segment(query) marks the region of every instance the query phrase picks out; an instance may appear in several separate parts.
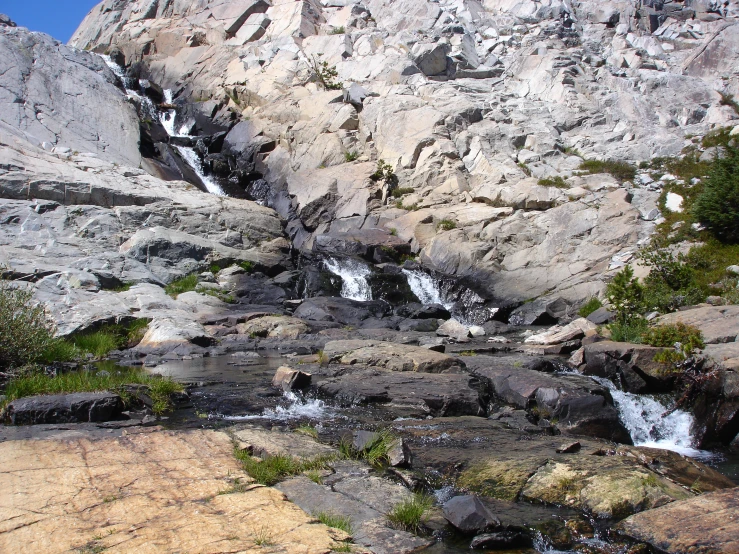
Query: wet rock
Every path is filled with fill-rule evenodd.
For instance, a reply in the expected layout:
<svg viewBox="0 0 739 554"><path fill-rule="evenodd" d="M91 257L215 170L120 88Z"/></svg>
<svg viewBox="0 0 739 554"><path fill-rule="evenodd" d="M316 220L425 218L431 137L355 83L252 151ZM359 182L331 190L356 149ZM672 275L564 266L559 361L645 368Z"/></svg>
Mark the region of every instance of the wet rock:
<svg viewBox="0 0 739 554"><path fill-rule="evenodd" d="M558 319L565 316L571 305L562 298L553 299L545 299L535 300L516 309L512 312L509 320L511 324L518 325L540 325L556 323Z"/></svg>
<svg viewBox="0 0 739 554"><path fill-rule="evenodd" d="M264 457L268 456L287 455L307 459L311 459L321 456L328 457L336 454L336 450L317 441L312 438L300 433L269 430L256 426L239 426L233 432L233 436L239 449L246 451L255 456Z"/></svg>
<svg viewBox="0 0 739 554"><path fill-rule="evenodd" d="M436 331L437 335L447 337L458 342L468 342L470 334L469 328L457 320L455 319L450 319L439 326Z"/></svg>
<svg viewBox="0 0 739 554"><path fill-rule="evenodd" d="M294 312L294 317L308 320L336 322L342 325L358 326L365 320L372 318L383 318L391 313L391 306L383 301L376 301L362 302L344 298L324 297L316 297L305 300Z"/></svg>
<svg viewBox="0 0 739 554"><path fill-rule="evenodd" d="M247 336L254 337L285 339L295 339L309 332L310 328L305 322L298 318L285 316L264 316L236 325L239 333Z"/></svg>
<svg viewBox="0 0 739 554"><path fill-rule="evenodd" d="M398 326L398 330L403 331L435 332L439 327L438 320L432 319L407 319L400 322Z"/></svg>
<svg viewBox="0 0 739 554"><path fill-rule="evenodd" d="M105 392L91 392L29 397L12 401L6 406L5 415L13 425L24 425L58 423L97 422L102 422L114 419L120 415L123 409L123 400L116 394Z"/></svg>
<svg viewBox="0 0 739 554"><path fill-rule="evenodd" d="M528 410L538 418L549 419L557 418L557 428L568 434L583 434L631 444L631 438L621 422L608 389L587 378L576 375L550 375L523 367L516 358L481 356L474 356L467 360L468 370L476 376L487 379L490 383L494 394L504 401Z"/></svg>
<svg viewBox="0 0 739 554"><path fill-rule="evenodd" d="M687 552L706 552L727 553L739 551L739 520L735 517L739 506L739 488L705 494L697 497L676 502L631 516L616 527L620 533L634 540L647 543L657 551L672 554Z"/></svg>
<svg viewBox="0 0 739 554"><path fill-rule="evenodd" d="M381 404L396 417L423 417L431 415L436 417L462 415L484 415L483 401L485 396L480 390L479 382L465 374L420 374L405 372L399 373L367 369L347 373L341 376L320 381L317 385L318 390L322 393L347 403L374 404Z"/></svg>
<svg viewBox="0 0 739 554"><path fill-rule="evenodd" d="M396 315L402 316L412 319L441 319L448 320L451 316L450 312L444 307L438 304L431 304L423 305L416 303L410 303L398 307L395 311Z"/></svg>
<svg viewBox="0 0 739 554"><path fill-rule="evenodd" d="M290 391L296 389L304 389L310 387L312 378L311 374L296 370L283 366L278 368L272 380L272 386L275 387L280 388L284 391Z"/></svg>
<svg viewBox="0 0 739 554"><path fill-rule="evenodd" d="M498 532L496 533L489 533L476 536L471 540L470 547L472 549L501 550L506 550L531 545L531 540L525 533L519 532Z"/></svg>
<svg viewBox="0 0 739 554"><path fill-rule="evenodd" d="M402 438L394 438L390 444L387 452L389 465L393 467L410 467L412 464L412 457L410 449ZM353 432L353 438L352 447L359 452L367 451L372 445L383 438L382 434L375 432L360 430Z"/></svg>
<svg viewBox="0 0 739 554"><path fill-rule="evenodd" d="M461 369L463 364L458 360L448 355L428 350L424 348L381 341L361 340L346 340L342 341L329 341L324 348L324 352L330 361L345 364L360 364L378 367L393 371L407 371L429 373L438 373Z"/></svg>
<svg viewBox="0 0 739 554"><path fill-rule="evenodd" d="M627 343L617 343L610 340L584 345L582 354L584 366L580 366L581 373L606 378L621 385L625 391L635 393L659 392L672 389L676 377L665 370L665 364L654 361L655 355L666 349L642 345L638 345Z"/></svg>
<svg viewBox="0 0 739 554"><path fill-rule="evenodd" d="M465 496L457 496L446 502L443 506L443 514L450 524L463 533L478 533L495 528L500 526L500 522L482 503L476 496L470 495Z"/></svg>

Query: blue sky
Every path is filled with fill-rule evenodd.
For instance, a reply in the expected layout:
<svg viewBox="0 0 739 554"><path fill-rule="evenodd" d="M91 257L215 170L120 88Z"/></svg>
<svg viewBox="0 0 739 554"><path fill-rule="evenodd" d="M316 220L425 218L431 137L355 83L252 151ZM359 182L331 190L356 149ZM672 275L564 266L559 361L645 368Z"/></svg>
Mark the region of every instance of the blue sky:
<svg viewBox="0 0 739 554"><path fill-rule="evenodd" d="M26 27L31 30L44 32L61 41L66 43L92 7L102 0L0 0L0 13L5 13L20 26Z"/></svg>

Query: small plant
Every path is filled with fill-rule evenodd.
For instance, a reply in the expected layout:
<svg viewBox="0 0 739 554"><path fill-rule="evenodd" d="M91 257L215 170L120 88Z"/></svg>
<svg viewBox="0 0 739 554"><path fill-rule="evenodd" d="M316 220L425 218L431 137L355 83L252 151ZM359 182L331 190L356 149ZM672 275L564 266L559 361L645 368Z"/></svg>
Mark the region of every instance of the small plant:
<svg viewBox="0 0 739 554"><path fill-rule="evenodd" d="M316 439L318 438L318 432L315 427L310 425L304 424L297 427L294 431L297 433L306 435Z"/></svg>
<svg viewBox="0 0 739 554"><path fill-rule="evenodd" d="M643 292L643 288L633 274L633 269L629 266L625 266L624 269L617 273L611 283L609 283L606 289L606 295L609 302L616 313L617 322L621 324L625 323L639 315L642 306Z"/></svg>
<svg viewBox="0 0 739 554"><path fill-rule="evenodd" d="M389 521L395 528L411 532L418 533L425 513L430 509L433 504L433 500L431 496L423 494L414 494L412 498L405 500L398 504L388 513L387 517Z"/></svg>
<svg viewBox="0 0 739 554"><path fill-rule="evenodd" d="M447 231L452 230L456 228L456 222L452 220L446 219L442 219L437 225L437 230Z"/></svg>
<svg viewBox="0 0 739 554"><path fill-rule="evenodd" d="M390 235L393 236L397 236L398 234L398 232L396 228L391 228L389 231Z"/></svg>
<svg viewBox="0 0 739 554"><path fill-rule="evenodd" d="M331 512L326 512L320 511L312 514L314 518L329 527L339 529L350 535L352 534L352 523L350 517L341 515Z"/></svg>
<svg viewBox="0 0 739 554"><path fill-rule="evenodd" d="M393 446L399 439L388 430L379 430L371 440L360 450L355 449L350 441L346 440L342 440L339 444L339 449L341 457L345 459L364 459L371 465L375 467L381 467L388 462L388 453Z"/></svg>
<svg viewBox="0 0 739 554"><path fill-rule="evenodd" d="M383 159L378 160L376 171L369 178L375 182L382 181L389 186L394 186L398 180L391 165L384 162Z"/></svg>
<svg viewBox="0 0 739 554"><path fill-rule="evenodd" d="M352 162L358 159L359 155L360 154L356 151L348 151L344 153L344 157L346 162Z"/></svg>
<svg viewBox="0 0 739 554"><path fill-rule="evenodd" d="M317 354L317 360L319 364L320 365L324 365L328 364L330 360L328 356L323 350L319 350Z"/></svg>
<svg viewBox="0 0 739 554"><path fill-rule="evenodd" d="M527 164L520 162L517 165L523 172L527 177L531 177L532 173L530 169Z"/></svg>
<svg viewBox="0 0 739 554"><path fill-rule="evenodd" d="M167 285L164 291L171 297L176 299L178 295L187 292L194 291L198 283L198 278L197 274L191 274L174 281Z"/></svg>
<svg viewBox="0 0 739 554"><path fill-rule="evenodd" d="M248 488L248 484L242 482L240 478L235 478L232 482L231 486L217 493L219 495L223 495L246 492Z"/></svg>
<svg viewBox="0 0 739 554"><path fill-rule="evenodd" d="M311 68L322 87L326 90L341 90L344 86L336 80L338 77L338 72L335 66L329 66L328 62L324 60L320 60L314 56L311 59Z"/></svg>
<svg viewBox="0 0 739 554"><path fill-rule="evenodd" d="M345 542L341 543L335 543L331 548L331 552L344 553L352 553L353 549L351 544Z"/></svg>
<svg viewBox="0 0 739 554"><path fill-rule="evenodd" d="M739 102L736 101L733 95L729 94L720 93L721 96L720 105L725 106L729 106L739 115Z"/></svg>
<svg viewBox="0 0 739 554"><path fill-rule="evenodd" d="M720 240L725 243L739 243L739 149L727 147L726 153L723 157L714 159L704 185L703 191L696 199L693 208L693 214L696 220L702 224Z"/></svg>
<svg viewBox="0 0 739 554"><path fill-rule="evenodd" d="M306 477L308 477L310 480L319 485L323 485L323 477L321 473L319 471L315 470L310 470L305 473Z"/></svg>
<svg viewBox="0 0 739 554"><path fill-rule="evenodd" d="M602 302L596 297L592 297L579 309L578 314L581 317L585 318L597 310L602 307Z"/></svg>
<svg viewBox="0 0 739 554"><path fill-rule="evenodd" d="M254 263L250 261L243 261L238 264L244 271L248 273L252 273L254 271L255 267Z"/></svg>
<svg viewBox="0 0 739 554"><path fill-rule="evenodd" d="M562 189L566 189L570 188L566 181L560 176L555 176L548 178L543 178L538 180L538 185L546 187L553 187Z"/></svg>
<svg viewBox="0 0 739 554"><path fill-rule="evenodd" d="M332 35L340 35L345 34L345 28L344 26L340 26L332 29L329 34Z"/></svg>
<svg viewBox="0 0 739 554"><path fill-rule="evenodd" d="M578 168L591 174L607 173L611 175L621 182L626 181L633 181L636 175L636 167L626 162L614 161L584 160Z"/></svg>
<svg viewBox="0 0 739 554"><path fill-rule="evenodd" d="M642 317L635 316L623 321L616 321L607 326L611 333L611 339L616 342L641 343L643 335L648 329L648 322Z"/></svg>
<svg viewBox="0 0 739 554"><path fill-rule="evenodd" d="M244 469L256 482L267 486L271 486L290 476L296 475L308 471L326 468L331 458L322 456L311 459L299 459L292 456L280 454L267 456L261 459L254 458L246 451L236 449L235 454L241 463Z"/></svg>
<svg viewBox="0 0 739 554"><path fill-rule="evenodd" d="M415 192L415 189L414 189L410 187L401 187L399 188L393 189L392 193L390 194L395 198L400 198L405 195Z"/></svg>
<svg viewBox="0 0 739 554"><path fill-rule="evenodd" d="M272 546L275 544L274 539L272 534L267 526L263 526L257 530L253 530L253 541L256 546Z"/></svg>

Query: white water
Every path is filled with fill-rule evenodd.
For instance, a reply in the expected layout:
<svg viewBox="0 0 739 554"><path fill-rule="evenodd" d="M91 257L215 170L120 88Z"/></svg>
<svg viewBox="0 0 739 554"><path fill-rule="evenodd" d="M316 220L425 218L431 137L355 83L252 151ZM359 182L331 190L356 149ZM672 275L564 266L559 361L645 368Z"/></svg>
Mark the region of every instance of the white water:
<svg viewBox="0 0 739 554"><path fill-rule="evenodd" d="M225 196L224 192L218 183L213 180L210 176L206 175L203 171L200 159L193 148L181 146L175 146L183 159L187 162L203 183L209 193L219 196Z"/></svg>
<svg viewBox="0 0 739 554"><path fill-rule="evenodd" d="M330 414L328 409L323 401L315 399L306 400L291 392L285 392L284 397L290 403L286 406L278 406L275 408L266 408L261 415L227 416L223 416L223 419L229 421L244 421L258 419L267 419L284 421L294 419L307 418L312 419L325 420Z"/></svg>
<svg viewBox="0 0 739 554"><path fill-rule="evenodd" d="M354 300L365 301L372 300L372 291L366 278L372 273L369 267L359 261L350 259L336 260L338 259L329 258L323 261L325 266L331 273L341 278L342 284L341 297Z"/></svg>
<svg viewBox="0 0 739 554"><path fill-rule="evenodd" d="M637 395L618 390L610 380L602 378L592 377L599 383L609 388L619 413L620 420L627 429L635 445L659 448L674 451L689 457L706 458L711 457L711 453L694 448L694 439L691 434L691 428L693 421L693 417L690 413L680 410L676 410L664 417L667 408L654 398L648 395Z"/></svg>
<svg viewBox="0 0 739 554"><path fill-rule="evenodd" d="M423 305L438 304L444 306L447 310L451 310L453 304L443 302L440 291L437 285L431 276L419 270L409 270L403 269L402 271L406 276L411 290Z"/></svg>

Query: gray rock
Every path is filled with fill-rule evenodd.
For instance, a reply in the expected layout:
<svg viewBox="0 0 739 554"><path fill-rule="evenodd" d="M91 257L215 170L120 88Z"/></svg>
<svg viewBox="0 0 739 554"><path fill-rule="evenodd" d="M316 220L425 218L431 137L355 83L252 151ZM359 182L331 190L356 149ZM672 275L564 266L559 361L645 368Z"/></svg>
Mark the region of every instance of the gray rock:
<svg viewBox="0 0 739 554"><path fill-rule="evenodd" d="M615 318L615 314L604 307L601 307L596 310L587 316L588 320L597 325L602 325L606 324L610 322Z"/></svg>
<svg viewBox="0 0 739 554"><path fill-rule="evenodd" d="M445 518L450 524L463 533L478 533L493 529L500 526L500 522L484 505L476 496L470 495L465 496L457 496L446 502L443 506L443 514Z"/></svg>
<svg viewBox="0 0 739 554"><path fill-rule="evenodd" d="M506 550L524 546L531 544L531 540L524 532L506 531L501 532L481 534L474 537L470 543L470 549L497 550Z"/></svg>
<svg viewBox="0 0 739 554"><path fill-rule="evenodd" d="M280 388L284 391L290 391L296 389L305 389L311 385L312 374L307 373L283 366L277 369L272 381L272 386L275 387Z"/></svg>
<svg viewBox="0 0 739 554"><path fill-rule="evenodd" d="M119 395L106 392L92 392L29 397L11 401L6 408L6 415L13 425L19 425L59 423L102 422L114 419L120 415L123 409L123 402Z"/></svg>
<svg viewBox="0 0 739 554"><path fill-rule="evenodd" d="M412 54L414 64L426 75L438 75L446 72L447 66L447 57L451 49L450 45L445 41L439 41L439 42L427 44L417 44L413 47Z"/></svg>
<svg viewBox="0 0 739 554"><path fill-rule="evenodd" d="M458 342L469 342L470 331L468 327L464 325L456 319L450 319L439 326L436 331L437 335L450 338Z"/></svg>

